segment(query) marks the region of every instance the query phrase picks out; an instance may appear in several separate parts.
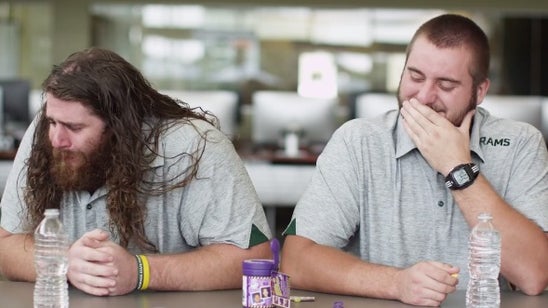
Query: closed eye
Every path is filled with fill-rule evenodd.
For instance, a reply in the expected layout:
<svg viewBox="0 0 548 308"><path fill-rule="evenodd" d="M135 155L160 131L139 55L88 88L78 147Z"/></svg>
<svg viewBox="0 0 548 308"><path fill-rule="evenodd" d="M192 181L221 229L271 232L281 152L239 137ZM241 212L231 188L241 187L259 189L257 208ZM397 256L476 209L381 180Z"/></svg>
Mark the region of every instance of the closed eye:
<svg viewBox="0 0 548 308"><path fill-rule="evenodd" d="M426 79L426 77L424 73L423 73L419 70L413 67L407 67L407 72L409 76L409 77L413 82L420 83L425 81Z"/></svg>
<svg viewBox="0 0 548 308"><path fill-rule="evenodd" d="M443 79L438 82L438 84L439 88L444 91L448 92L451 91L461 84L460 83L460 82L453 80L443 80Z"/></svg>

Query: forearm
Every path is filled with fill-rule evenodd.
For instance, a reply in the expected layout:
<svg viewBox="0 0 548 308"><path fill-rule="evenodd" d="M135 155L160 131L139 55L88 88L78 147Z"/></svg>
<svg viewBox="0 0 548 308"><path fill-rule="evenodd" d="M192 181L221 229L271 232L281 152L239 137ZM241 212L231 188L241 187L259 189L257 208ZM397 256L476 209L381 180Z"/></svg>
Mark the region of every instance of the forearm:
<svg viewBox="0 0 548 308"><path fill-rule="evenodd" d="M548 282L548 263L545 258L548 254L548 239L539 226L516 210L503 200L490 185L486 179L480 174L474 184L461 191L454 191L453 195L466 220L471 227L477 223L477 215L481 212L488 212L492 214L494 227L500 232L502 241L501 264L501 273L511 282L528 294L537 294L545 288Z"/></svg>
<svg viewBox="0 0 548 308"><path fill-rule="evenodd" d="M149 255L148 258L150 266L150 279L149 288L156 290L208 290L241 288L242 278L242 261L246 259L271 259L272 257L270 252L269 243L266 242L247 249L242 249L232 245L226 244L217 244L203 247L191 252L173 255Z"/></svg>
<svg viewBox="0 0 548 308"><path fill-rule="evenodd" d="M33 260L34 243L32 237L33 236L21 234L11 234L2 229L0 231L0 270L2 275L9 280L24 281L34 281L36 277Z"/></svg>
<svg viewBox="0 0 548 308"><path fill-rule="evenodd" d="M386 266L368 263L350 254L337 249L317 244L307 239L297 236L288 236L285 240L282 258L282 271L290 275L293 288L322 292L391 299L398 299L395 280L398 269Z"/></svg>

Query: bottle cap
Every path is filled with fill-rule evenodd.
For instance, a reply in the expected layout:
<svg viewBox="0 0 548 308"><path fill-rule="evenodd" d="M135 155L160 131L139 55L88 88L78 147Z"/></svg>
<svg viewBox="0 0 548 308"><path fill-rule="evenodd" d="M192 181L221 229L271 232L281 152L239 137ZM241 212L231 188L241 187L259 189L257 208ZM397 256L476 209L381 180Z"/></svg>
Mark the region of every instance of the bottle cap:
<svg viewBox="0 0 548 308"><path fill-rule="evenodd" d="M243 272L244 275L255 276L270 276L272 271L274 270L274 261L269 259L250 259L248 260L244 260L242 264Z"/></svg>
<svg viewBox="0 0 548 308"><path fill-rule="evenodd" d="M49 209L45 209L44 215L59 215L59 209L55 208L47 208Z"/></svg>

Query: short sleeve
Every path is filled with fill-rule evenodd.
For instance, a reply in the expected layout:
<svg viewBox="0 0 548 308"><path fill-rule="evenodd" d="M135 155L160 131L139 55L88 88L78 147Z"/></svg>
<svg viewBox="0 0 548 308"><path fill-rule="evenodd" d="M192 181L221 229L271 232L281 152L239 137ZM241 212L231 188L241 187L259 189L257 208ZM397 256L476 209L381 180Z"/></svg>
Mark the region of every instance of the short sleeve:
<svg viewBox="0 0 548 308"><path fill-rule="evenodd" d="M349 125L345 124L335 132L318 159L315 172L308 187L295 207L290 228L286 229L286 234L290 234L290 229L297 235L309 238L319 244L332 246L340 248L345 247L358 228L360 216L359 209L360 197L359 186L361 173L357 170L361 168L357 154L349 133L351 129Z"/></svg>
<svg viewBox="0 0 548 308"><path fill-rule="evenodd" d="M207 131L207 141L199 165L197 176L186 188L181 200L180 227L187 242L192 246L200 246L218 243L227 243L235 245L241 248L248 248L250 244L258 244L257 238L261 238L265 241L272 237L263 208L244 165L229 139L216 129ZM262 237L257 237L257 233L262 233Z"/></svg>
<svg viewBox="0 0 548 308"><path fill-rule="evenodd" d="M25 228L26 224L26 209L24 206L24 199L23 194L26 183L26 174L27 168L25 162L30 156L35 128L35 122L33 122L26 131L20 144L6 183L0 204L1 216L0 226L10 233L26 233L31 232Z"/></svg>

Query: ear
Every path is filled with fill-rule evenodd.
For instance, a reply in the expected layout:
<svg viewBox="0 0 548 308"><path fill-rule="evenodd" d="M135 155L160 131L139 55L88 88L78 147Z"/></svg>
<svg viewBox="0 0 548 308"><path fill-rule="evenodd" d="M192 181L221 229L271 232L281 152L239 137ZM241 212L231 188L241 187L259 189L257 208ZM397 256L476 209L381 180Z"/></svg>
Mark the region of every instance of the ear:
<svg viewBox="0 0 548 308"><path fill-rule="evenodd" d="M490 85L490 80L488 79L484 79L486 80L479 84L476 91L477 101L477 105L481 104L487 93Z"/></svg>

